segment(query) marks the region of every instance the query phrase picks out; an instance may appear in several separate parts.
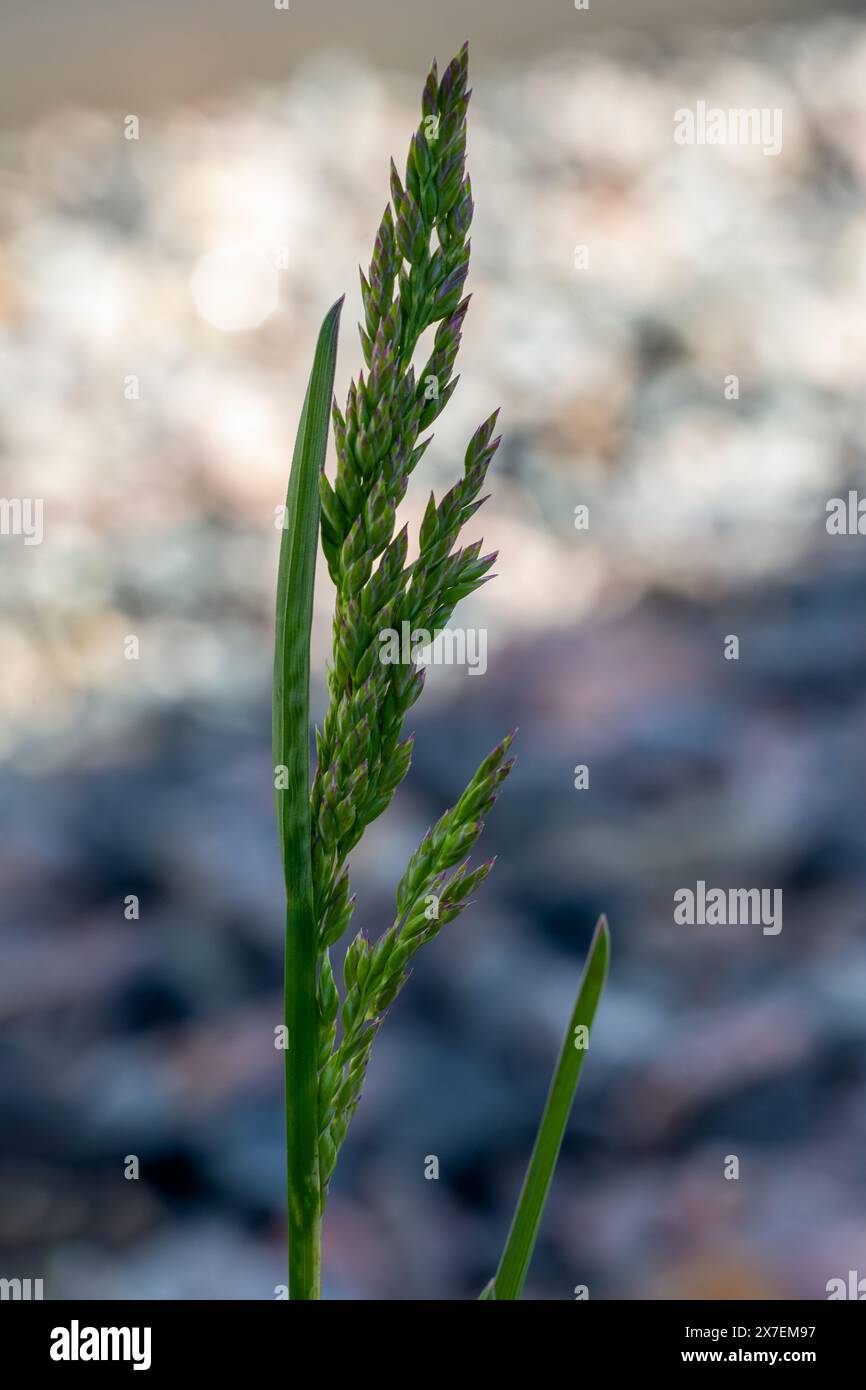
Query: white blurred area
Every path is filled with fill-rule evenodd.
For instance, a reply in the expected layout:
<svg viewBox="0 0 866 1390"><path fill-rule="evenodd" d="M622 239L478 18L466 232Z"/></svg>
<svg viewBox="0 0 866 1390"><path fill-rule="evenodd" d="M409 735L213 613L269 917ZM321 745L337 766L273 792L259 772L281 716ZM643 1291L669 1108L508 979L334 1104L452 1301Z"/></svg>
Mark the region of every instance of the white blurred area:
<svg viewBox="0 0 866 1390"><path fill-rule="evenodd" d="M684 36L665 48L643 35L600 37L580 53L483 62L471 105L470 165L477 208L461 381L405 503L415 534L428 491L449 486L473 428L499 403L505 442L491 476L491 497L476 523L501 554L497 577L463 611L463 622L489 627L492 643L635 603L649 587L699 594L796 565L821 535L826 498L863 473L866 427L866 24L831 16L725 37ZM0 754L36 759L29 735L86 738L89 719L119 723L138 702L193 698L230 703L267 688L279 508L317 327L327 307L346 289L337 394L360 366L358 261L365 266L387 193L388 155L404 160L424 74L384 75L360 56L323 49L297 64L289 81L251 85L142 116L139 140L124 139L123 111L66 104L3 136L0 176L0 428L4 495L45 498L45 544L2 548ZM783 151L675 146L672 112L705 97L721 105L783 108ZM315 663L326 660L330 597L323 566L318 589ZM134 632L149 656L131 676L121 643ZM590 506L590 531L574 532L575 505ZM738 374L740 400L725 400L725 377ZM588 247L588 268L575 269L576 247Z"/></svg>

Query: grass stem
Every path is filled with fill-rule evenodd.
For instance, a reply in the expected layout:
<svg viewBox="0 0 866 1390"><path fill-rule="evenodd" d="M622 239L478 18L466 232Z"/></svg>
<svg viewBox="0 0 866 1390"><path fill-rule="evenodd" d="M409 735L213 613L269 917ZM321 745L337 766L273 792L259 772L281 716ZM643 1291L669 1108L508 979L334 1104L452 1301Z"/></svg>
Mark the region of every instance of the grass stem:
<svg viewBox="0 0 866 1390"><path fill-rule="evenodd" d="M314 914L311 852L309 701L310 634L319 521L319 483L325 460L342 299L331 308L321 328L294 449L280 553L277 590L273 718L274 798L287 893L284 991L287 1177L290 1299L312 1300L320 1296L321 1196L318 1149L318 1014L317 995L318 925Z"/></svg>

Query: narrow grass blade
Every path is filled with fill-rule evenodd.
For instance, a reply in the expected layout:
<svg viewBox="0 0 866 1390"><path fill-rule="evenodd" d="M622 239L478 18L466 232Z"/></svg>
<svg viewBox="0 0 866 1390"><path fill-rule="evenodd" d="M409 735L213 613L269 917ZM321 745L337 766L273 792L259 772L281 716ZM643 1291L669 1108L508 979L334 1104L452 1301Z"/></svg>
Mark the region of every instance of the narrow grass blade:
<svg viewBox="0 0 866 1390"><path fill-rule="evenodd" d="M276 817L285 877L287 905L285 955L285 1021L287 1032L285 1055L290 1298L310 1299L319 1297L320 1270L317 1093L316 925L313 908L311 860L309 726L309 651L319 518L319 481L325 462L342 298L329 311L320 331L294 449L279 560L273 698L273 753Z"/></svg>
<svg viewBox="0 0 866 1390"><path fill-rule="evenodd" d="M515 1300L520 1298L535 1244L540 1223L586 1051L576 1030L591 1027L606 978L609 958L609 928L605 918L601 917L596 927L585 965L574 1009L567 1029L513 1221L497 1273L480 1295L480 1299Z"/></svg>

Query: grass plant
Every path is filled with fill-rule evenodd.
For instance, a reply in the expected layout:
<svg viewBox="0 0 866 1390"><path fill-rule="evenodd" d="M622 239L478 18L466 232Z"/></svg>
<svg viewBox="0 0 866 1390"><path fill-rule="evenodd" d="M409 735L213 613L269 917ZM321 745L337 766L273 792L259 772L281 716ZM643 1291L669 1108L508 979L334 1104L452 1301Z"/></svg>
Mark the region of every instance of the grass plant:
<svg viewBox="0 0 866 1390"><path fill-rule="evenodd" d="M444 629L459 602L489 580L496 553L483 554L480 540L462 544L461 532L486 498L480 495L497 448L496 410L474 431L456 481L438 502L431 491L411 562L407 526L397 527L398 509L432 436L427 433L458 385L454 368L470 298L463 293L469 265L473 198L465 167L468 49L465 45L440 76L434 62L423 88L420 123L411 140L403 176L391 163L390 196L378 229L368 273L360 273L365 322L360 329L364 366L352 382L342 411L332 397L342 299L333 306L322 323L294 449L278 573L273 719L276 814L286 888L285 1019L286 1135L290 1298L308 1300L321 1296L321 1223L334 1166L360 1098L372 1046L386 1012L405 983L414 954L460 914L493 867L492 859L473 866L469 857L512 766L512 733L502 738L478 767L458 801L427 831L397 885L393 922L374 940L357 931L343 957L341 988L331 963L331 950L349 933L355 902L350 886L349 857L369 825L386 810L410 767L413 743L404 722L424 689L425 666L382 661L382 633ZM502 1300L520 1297L607 968L609 931L602 918L593 941L502 1261L481 1298ZM319 540L335 591L328 707L316 737L316 767L311 781L309 725L310 638L314 576ZM324 471L330 415L338 459L333 483ZM419 344L429 329L433 339L416 374Z"/></svg>

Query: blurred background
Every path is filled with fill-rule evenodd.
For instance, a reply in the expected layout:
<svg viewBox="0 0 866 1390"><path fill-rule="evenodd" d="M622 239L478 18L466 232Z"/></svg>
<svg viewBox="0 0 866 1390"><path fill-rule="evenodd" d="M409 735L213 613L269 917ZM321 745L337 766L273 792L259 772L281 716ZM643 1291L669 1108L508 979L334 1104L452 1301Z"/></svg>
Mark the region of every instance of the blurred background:
<svg viewBox="0 0 866 1390"><path fill-rule="evenodd" d="M316 331L327 306L346 289L337 395L360 366L358 280L387 196L388 156L403 164L428 64L472 40L469 163L477 207L460 383L405 503L415 535L428 490L450 486L473 428L500 403L504 433L487 504L469 529L499 551L498 577L459 612L461 623L488 632L487 673L436 667L409 721L417 747L410 779L354 858L355 924L374 936L392 920L394 888L410 852L502 733L519 724L517 767L479 846L499 863L476 903L421 955L376 1044L365 1093L335 1174L326 1225L326 1298L475 1299L500 1254L593 925L608 912L614 960L526 1293L533 1299L608 1298L824 1298L828 1279L866 1273L866 817L866 539L826 533L826 501L866 484L866 20L817 3L594 3L442 0L436 5L189 0L37 6L6 0L0 62L0 492L44 501L44 543L0 536L0 912L0 1276L44 1278L46 1298L270 1298L285 1279L281 1053L281 888L273 820L269 690L279 507ZM696 884L783 889L784 928L675 926L673 893ZM676 146L672 113L697 103L783 110L783 148ZM331 592L321 564L316 597L313 710L322 717ZM723 659L727 636L739 636L740 660ZM589 767L590 788L574 790L576 765Z"/></svg>

